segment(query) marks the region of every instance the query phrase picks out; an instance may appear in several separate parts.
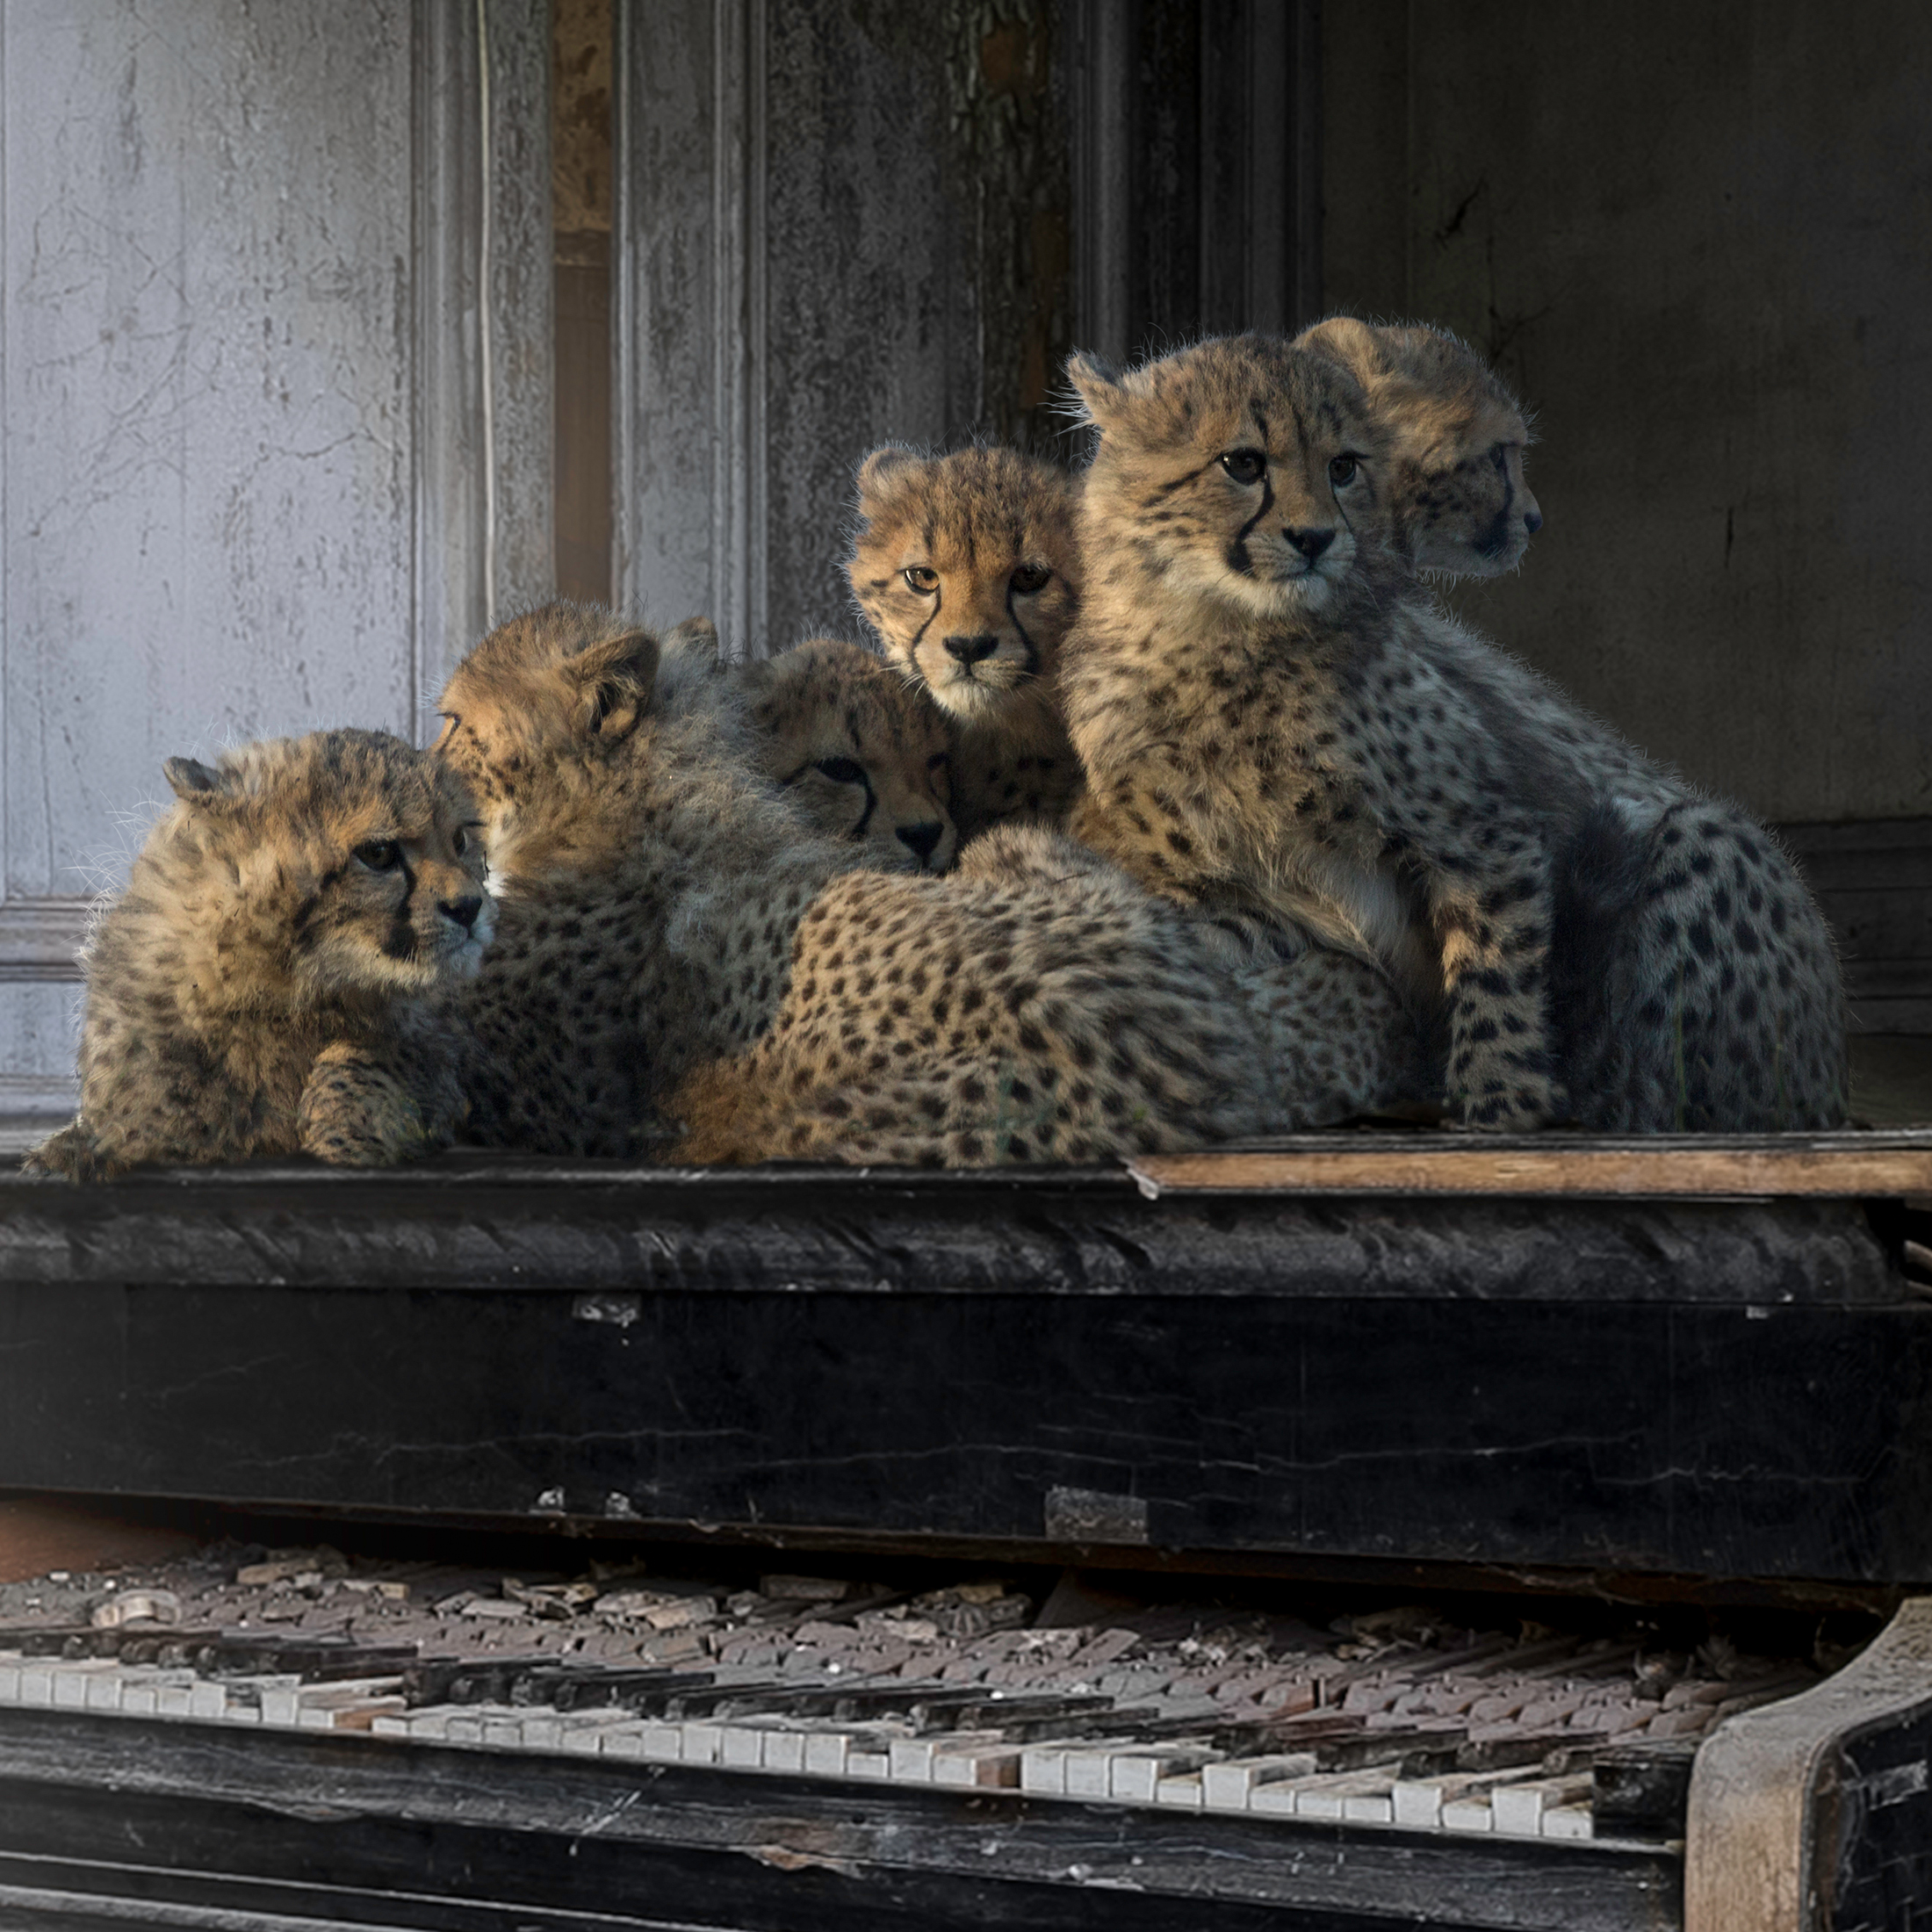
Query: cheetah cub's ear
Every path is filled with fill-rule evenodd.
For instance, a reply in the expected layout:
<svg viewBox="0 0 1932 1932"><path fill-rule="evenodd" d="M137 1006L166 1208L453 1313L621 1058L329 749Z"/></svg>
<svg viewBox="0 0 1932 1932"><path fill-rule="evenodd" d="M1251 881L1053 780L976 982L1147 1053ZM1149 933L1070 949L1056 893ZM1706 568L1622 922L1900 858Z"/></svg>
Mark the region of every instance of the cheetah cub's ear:
<svg viewBox="0 0 1932 1932"><path fill-rule="evenodd" d="M1125 378L1106 360L1087 351L1074 351L1066 365L1066 372L1082 407L1081 418L1105 431L1112 422L1117 422L1132 400L1131 378Z"/></svg>
<svg viewBox="0 0 1932 1932"><path fill-rule="evenodd" d="M650 699L660 661L660 645L653 632L640 627L590 645L566 662L566 671L578 688L576 722L580 732L614 744L634 730Z"/></svg>
<svg viewBox="0 0 1932 1932"><path fill-rule="evenodd" d="M163 773L177 798L191 804L208 804L215 803L225 793L221 775L192 759L177 757L167 760L163 766Z"/></svg>
<svg viewBox="0 0 1932 1932"><path fill-rule="evenodd" d="M881 487L893 472L923 460L918 452L904 445L887 443L874 449L863 460L857 473L857 487L862 507L865 499Z"/></svg>

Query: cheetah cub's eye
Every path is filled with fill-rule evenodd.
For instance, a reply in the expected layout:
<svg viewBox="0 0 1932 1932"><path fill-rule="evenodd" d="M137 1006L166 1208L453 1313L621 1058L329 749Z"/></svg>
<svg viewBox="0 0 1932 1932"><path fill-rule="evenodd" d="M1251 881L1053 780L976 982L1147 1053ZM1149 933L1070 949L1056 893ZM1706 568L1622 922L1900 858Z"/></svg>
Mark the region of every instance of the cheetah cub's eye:
<svg viewBox="0 0 1932 1932"><path fill-rule="evenodd" d="M930 771L936 771L948 766L949 762L949 755L947 752L941 751L928 757L926 768Z"/></svg>
<svg viewBox="0 0 1932 1932"><path fill-rule="evenodd" d="M1499 473L1505 472L1507 465L1508 445L1503 443L1497 443L1489 452L1490 461Z"/></svg>
<svg viewBox="0 0 1932 1932"><path fill-rule="evenodd" d="M1264 451L1251 448L1244 448L1223 454L1220 460L1227 474L1236 483L1244 487L1251 486L1259 481L1265 472L1268 464Z"/></svg>
<svg viewBox="0 0 1932 1932"><path fill-rule="evenodd" d="M1021 565L1013 573L1010 581L1013 590L1022 595L1031 595L1042 589L1049 580L1052 573L1045 567L1034 565Z"/></svg>
<svg viewBox="0 0 1932 1932"><path fill-rule="evenodd" d="M816 761L815 768L835 782L842 783L864 782L864 770L855 761L842 757L833 757Z"/></svg>
<svg viewBox="0 0 1932 1932"><path fill-rule="evenodd" d="M402 854L400 844L393 840L372 840L357 846L354 850L354 857L370 870L379 873L391 871L400 864Z"/></svg>
<svg viewBox="0 0 1932 1932"><path fill-rule="evenodd" d="M939 577L936 572L926 566L912 566L903 573L907 586L917 595L925 596L934 595L939 588Z"/></svg>
<svg viewBox="0 0 1932 1932"><path fill-rule="evenodd" d="M465 825L456 827L452 838L452 850L459 857L467 854L477 842L471 835L472 825ZM475 828L480 829L481 821L473 822Z"/></svg>
<svg viewBox="0 0 1932 1932"><path fill-rule="evenodd" d="M1344 487L1355 479L1359 467L1359 459L1352 454L1344 454L1333 458L1329 465L1329 475L1332 485L1337 487Z"/></svg>

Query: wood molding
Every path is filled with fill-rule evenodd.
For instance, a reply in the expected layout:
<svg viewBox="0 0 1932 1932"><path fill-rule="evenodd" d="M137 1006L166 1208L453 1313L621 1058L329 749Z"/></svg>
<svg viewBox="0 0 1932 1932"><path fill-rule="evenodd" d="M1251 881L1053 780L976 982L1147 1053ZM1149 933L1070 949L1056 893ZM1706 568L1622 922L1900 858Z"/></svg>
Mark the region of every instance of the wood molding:
<svg viewBox="0 0 1932 1932"><path fill-rule="evenodd" d="M1661 1136L1641 1140L1583 1142L1560 1136L1489 1143L1466 1136L1380 1135L1303 1137L1279 1147L1141 1156L1128 1163L1129 1171L1150 1198L1171 1191L1265 1191L1280 1193L1671 1197L1900 1197L1932 1195L1932 1133L1900 1132L1761 1137Z"/></svg>
<svg viewBox="0 0 1932 1932"><path fill-rule="evenodd" d="M83 977L77 955L86 937L95 902L91 898L53 897L8 900L0 904L0 984L27 982L77 982Z"/></svg>
<svg viewBox="0 0 1932 1932"><path fill-rule="evenodd" d="M415 40L415 410L416 686L428 703L468 647L501 616L553 594L553 350L547 18L510 0L483 0L483 4L418 9Z"/></svg>
<svg viewBox="0 0 1932 1932"><path fill-rule="evenodd" d="M1932 1875L1932 1796L1927 1773L1928 1727L1932 1727L1932 1598L1908 1598L1887 1627L1860 1657L1822 1683L1792 1698L1729 1719L1699 1748L1692 1772L1685 1848L1684 1932L1811 1932L1821 1926L1883 1925Z"/></svg>
<svg viewBox="0 0 1932 1932"><path fill-rule="evenodd" d="M766 0L668 0L645 17L629 7L616 10L615 45L614 413L614 573L619 602L665 624L702 610L717 622L727 657L763 649L767 625L766 503Z"/></svg>

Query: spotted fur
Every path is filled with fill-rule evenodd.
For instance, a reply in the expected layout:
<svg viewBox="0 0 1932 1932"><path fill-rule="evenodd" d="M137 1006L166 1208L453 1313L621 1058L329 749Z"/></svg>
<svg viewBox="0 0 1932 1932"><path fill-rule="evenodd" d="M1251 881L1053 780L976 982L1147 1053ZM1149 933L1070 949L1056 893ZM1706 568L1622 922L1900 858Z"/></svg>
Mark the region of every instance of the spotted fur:
<svg viewBox="0 0 1932 1932"><path fill-rule="evenodd" d="M758 763L819 831L863 845L868 863L881 869L944 872L953 861L959 842L949 810L948 737L946 719L926 694L857 644L815 638L777 655L746 665L738 672L761 737Z"/></svg>
<svg viewBox="0 0 1932 1932"><path fill-rule="evenodd" d="M955 874L942 881L863 873L833 883L797 927L790 992L775 1025L746 1055L695 1071L673 1107L688 1128L677 1159L743 1162L786 1157L928 1166L1092 1160L1330 1122L1420 1092L1421 1060L1415 1031L1388 980L1375 969L1331 953L1259 945L1143 890L1119 869L1060 833L1006 826L971 843Z"/></svg>
<svg viewBox="0 0 1932 1932"><path fill-rule="evenodd" d="M1524 474L1525 452L1532 438L1529 420L1517 400L1472 350L1449 332L1424 324L1373 325L1337 314L1304 331L1295 342L1339 363L1352 375L1388 437L1387 490L1391 511L1416 567L1442 576L1493 576L1516 567L1544 519Z"/></svg>
<svg viewBox="0 0 1932 1932"><path fill-rule="evenodd" d="M148 833L125 892L103 912L88 943L79 1118L27 1157L27 1168L79 1180L106 1178L143 1161L206 1163L306 1151L335 1164L386 1164L447 1144L464 1109L456 1044L442 1003L475 969L493 929L471 804L459 786L422 754L387 733L343 730L256 744L223 753L216 768L176 758L164 769L177 799Z"/></svg>
<svg viewBox="0 0 1932 1932"><path fill-rule="evenodd" d="M754 768L758 742L741 694L703 648L661 648L657 634L598 607L559 602L509 621L479 643L453 674L439 703L447 721L437 750L472 788L488 824L493 883L498 895L498 940L462 1005L479 1042L470 1135L487 1144L557 1153L626 1155L660 1144L662 1098L693 1063L742 1049L766 1028L785 998L795 927L827 881L866 861L862 847L816 833Z"/></svg>
<svg viewBox="0 0 1932 1932"><path fill-rule="evenodd" d="M861 610L882 639L890 662L925 686L952 722L952 811L962 840L1000 823L1060 824L1080 789L1079 771L1069 745L1056 690L1059 647L1078 611L1079 575L1074 521L1078 489L1065 471L1006 448L975 447L936 458L887 444L867 457L858 475L858 521L847 573Z"/></svg>
<svg viewBox="0 0 1932 1932"><path fill-rule="evenodd" d="M1525 1128L1563 1119L1632 1129L1815 1128L1842 1118L1843 1007L1829 934L1782 853L1735 808L1702 802L1521 667L1431 610L1414 591L1392 420L1340 362L1270 337L1210 340L1122 375L1080 357L1069 371L1102 436L1084 495L1085 598L1062 675L1071 733L1090 779L1073 830L1155 890L1190 903L1229 905L1316 932L1332 946L1383 962L1439 1035L1448 1095L1468 1125Z"/></svg>

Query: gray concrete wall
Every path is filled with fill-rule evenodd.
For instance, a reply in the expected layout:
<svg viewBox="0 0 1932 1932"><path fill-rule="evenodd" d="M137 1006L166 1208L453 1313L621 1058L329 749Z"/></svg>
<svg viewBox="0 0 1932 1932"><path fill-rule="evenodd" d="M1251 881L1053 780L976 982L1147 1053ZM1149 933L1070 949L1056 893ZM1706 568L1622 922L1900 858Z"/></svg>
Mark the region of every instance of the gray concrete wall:
<svg viewBox="0 0 1932 1932"><path fill-rule="evenodd" d="M1443 321L1486 349L1541 413L1531 475L1549 521L1518 578L1457 591L1457 607L1654 752L1776 820L1885 818L1932 812L1931 487L1924 458L1932 432L1932 12L1909 0L1687 5L1637 0L1611 9L1577 0L1465 0L1454 7L1359 0L1324 11L1324 285L1330 306Z"/></svg>

